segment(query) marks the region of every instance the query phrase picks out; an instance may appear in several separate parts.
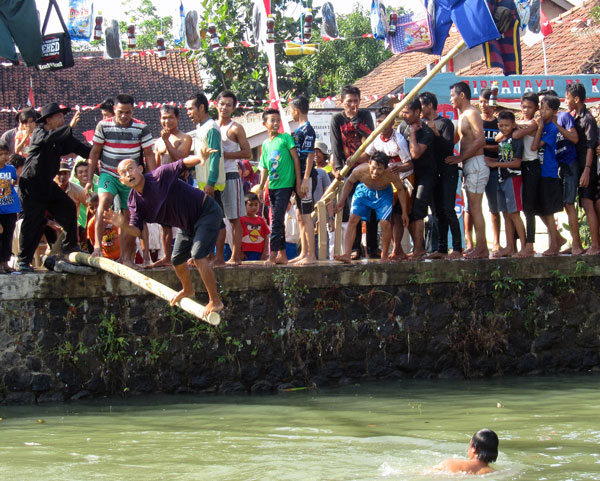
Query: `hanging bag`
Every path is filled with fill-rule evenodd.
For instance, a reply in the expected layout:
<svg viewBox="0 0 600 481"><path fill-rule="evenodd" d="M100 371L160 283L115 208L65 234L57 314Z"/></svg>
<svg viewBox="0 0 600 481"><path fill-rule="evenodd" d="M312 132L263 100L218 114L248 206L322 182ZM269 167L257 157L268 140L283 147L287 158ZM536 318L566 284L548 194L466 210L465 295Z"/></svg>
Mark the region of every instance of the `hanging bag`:
<svg viewBox="0 0 600 481"><path fill-rule="evenodd" d="M49 3L42 29L42 59L38 69L42 71L52 71L72 67L74 63L71 40L68 30L55 0L50 0ZM53 6L55 8L63 29L62 33L46 34L45 32Z"/></svg>

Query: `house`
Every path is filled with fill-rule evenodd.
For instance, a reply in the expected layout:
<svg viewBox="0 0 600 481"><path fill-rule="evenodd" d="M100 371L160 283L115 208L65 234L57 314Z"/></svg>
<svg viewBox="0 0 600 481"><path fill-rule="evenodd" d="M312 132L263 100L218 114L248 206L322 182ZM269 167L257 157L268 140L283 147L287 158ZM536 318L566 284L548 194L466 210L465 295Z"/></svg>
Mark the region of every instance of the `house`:
<svg viewBox="0 0 600 481"><path fill-rule="evenodd" d="M545 42L549 68L549 73L588 73L597 67L600 48L600 36L598 28L589 22L591 8L597 4L597 0L588 0L575 7L566 0L546 0L543 4L543 11L551 22L553 33L548 36ZM358 80L355 85L360 88L362 98L361 107L374 109L401 96L404 91L405 78L424 77L440 57L419 52L413 52L406 54L397 54L384 62L366 76ZM442 72L456 72L460 75L502 74L501 69L491 69L487 67L483 58L483 50L480 45L471 49L465 49L458 53ZM543 52L541 42L530 47L522 43L523 74L544 74ZM453 26L444 47L444 55L460 41L460 35Z"/></svg>
<svg viewBox="0 0 600 481"><path fill-rule="evenodd" d="M167 51L166 60L161 60L154 54L139 51L129 52L127 57L119 59L105 59L102 52L74 52L75 65L71 68L50 72L43 72L22 65L0 64L0 133L14 126L15 109L26 107L31 82L33 86L35 103L38 108L51 101L56 101L72 108L78 106L83 108L81 123L75 129L76 135L93 129L101 118L100 110L87 107L95 107L105 99L123 93L133 95L135 102L143 102L143 109L136 106L134 117L147 123L155 139L160 135L159 104L173 102L183 104L190 95L201 89L200 71L196 62L190 62L178 51ZM185 113L180 113L180 128L184 131L194 130L194 126Z"/></svg>

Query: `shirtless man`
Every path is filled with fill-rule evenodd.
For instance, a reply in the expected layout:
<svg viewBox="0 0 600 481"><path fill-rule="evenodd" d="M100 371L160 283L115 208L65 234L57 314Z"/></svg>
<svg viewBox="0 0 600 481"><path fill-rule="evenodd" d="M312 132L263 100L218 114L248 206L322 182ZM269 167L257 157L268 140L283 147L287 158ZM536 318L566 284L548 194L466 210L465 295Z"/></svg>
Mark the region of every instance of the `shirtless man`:
<svg viewBox="0 0 600 481"><path fill-rule="evenodd" d="M237 98L232 91L222 91L217 98L218 122L221 132L226 183L222 198L224 214L231 224L233 241L231 258L226 264L231 265L240 265L243 259L243 253L241 249L242 237L242 226L240 218L246 215L244 194L242 181L238 169L238 160L248 159L253 155L243 126L231 119L237 105ZM223 252L225 240L225 233L223 229L217 242L217 261Z"/></svg>
<svg viewBox="0 0 600 481"><path fill-rule="evenodd" d="M482 211L482 199L489 177L489 169L484 160L484 151L485 139L481 115L471 104L471 89L465 82L458 82L450 87L450 98L452 106L459 111L458 125L455 134L455 142L459 142L460 148L460 155L446 157L445 161L448 165L463 163L464 184L469 204L469 212L472 217L476 238L475 248L463 257L470 259L488 258L489 254L485 232L485 222Z"/></svg>
<svg viewBox="0 0 600 481"><path fill-rule="evenodd" d="M356 235L356 227L360 221L369 219L373 210L380 224L382 232L382 250L381 259L382 263L389 261L389 249L392 231L391 221L393 202L393 190L391 184L396 187L402 210L402 224L407 228L409 221L404 186L398 175L392 172L388 167L389 157L381 152L375 152L371 158L368 164L362 164L355 168L345 182L343 190L338 202L334 209L336 213L342 210L349 194L356 183L360 182L355 191L352 199L351 212L344 242L344 254L333 257L337 260L346 263L350 263L353 243Z"/></svg>
<svg viewBox="0 0 600 481"><path fill-rule="evenodd" d="M174 162L189 155L192 144L192 137L178 130L178 125L180 110L176 107L168 105L164 105L160 110L161 136L157 141L155 147L155 153L156 161L158 166ZM163 257L155 262L149 267L167 266L171 264L171 259L173 236L172 227L168 226L162 226Z"/></svg>
<svg viewBox="0 0 600 481"><path fill-rule="evenodd" d="M488 464L496 461L498 454L498 437L494 431L487 429L483 429L474 434L469 444L467 460L452 458L447 459L432 468L433 471L456 472L478 475L486 474L494 471Z"/></svg>

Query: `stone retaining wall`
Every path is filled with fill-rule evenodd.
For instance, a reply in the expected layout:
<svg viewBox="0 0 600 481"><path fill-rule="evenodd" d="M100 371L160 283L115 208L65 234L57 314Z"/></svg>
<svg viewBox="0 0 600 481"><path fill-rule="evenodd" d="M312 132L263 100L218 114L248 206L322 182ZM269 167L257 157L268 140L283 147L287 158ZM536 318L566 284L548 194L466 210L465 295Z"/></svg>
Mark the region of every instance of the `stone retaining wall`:
<svg viewBox="0 0 600 481"><path fill-rule="evenodd" d="M328 264L303 268L230 268L216 270L227 310L219 327L211 327L118 278L104 274L88 277L51 273L0 277L0 403L23 404L63 401L108 394L165 393L264 393L299 387L335 385L373 379L486 377L502 375L523 375L600 370L600 259L560 257L490 261L440 261L384 265L368 262L346 266ZM154 270L149 275L175 288L179 285L172 270ZM195 285L202 285L195 275Z"/></svg>

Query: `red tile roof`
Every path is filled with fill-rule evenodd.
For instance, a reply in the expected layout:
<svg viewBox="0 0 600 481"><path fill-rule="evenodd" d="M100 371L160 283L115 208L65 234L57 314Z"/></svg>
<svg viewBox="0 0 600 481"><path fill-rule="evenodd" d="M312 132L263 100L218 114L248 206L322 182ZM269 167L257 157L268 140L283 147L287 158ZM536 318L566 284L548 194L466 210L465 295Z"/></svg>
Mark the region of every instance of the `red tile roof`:
<svg viewBox="0 0 600 481"><path fill-rule="evenodd" d="M22 63L17 66L0 66L0 109L26 106L29 91L30 75L32 79L36 106L40 107L49 102L56 101L69 107L89 105L95 106L107 98L123 93L131 94L137 102L148 102L157 103L174 102L183 103L189 95L201 89L200 73L196 62L188 62L179 51L167 52L167 60L160 60L155 54L135 55L120 59L104 59L101 52L75 52L75 65L67 69L51 72L40 72L33 68L27 68ZM158 108L135 109L134 116L148 124L154 136L158 137L160 133ZM82 112L82 120L76 129L76 133L94 129L101 116L99 109ZM0 112L0 133L14 126L14 113ZM186 132L195 128L183 111L180 116L180 128Z"/></svg>
<svg viewBox="0 0 600 481"><path fill-rule="evenodd" d="M598 4L598 0L588 0L581 5L571 9L550 21L553 31L550 35L545 38L548 74L561 75L570 75L578 73L593 73L598 71L600 67L600 25L589 22L591 9ZM521 52L524 75L544 74L544 60L542 46L542 41L530 47L522 43ZM457 75L502 75L501 69L487 67L483 59L461 70Z"/></svg>
<svg viewBox="0 0 600 481"><path fill-rule="evenodd" d="M361 107L367 107L374 103L377 99L385 95L392 93L404 84L404 79L418 76L426 69L427 65L434 62L439 59L439 56L417 52L403 54L396 54L392 57L381 64L368 74L357 81L354 85L360 89L362 98L361 103ZM457 30L453 28L444 46L444 54L453 48L460 40L460 35Z"/></svg>

